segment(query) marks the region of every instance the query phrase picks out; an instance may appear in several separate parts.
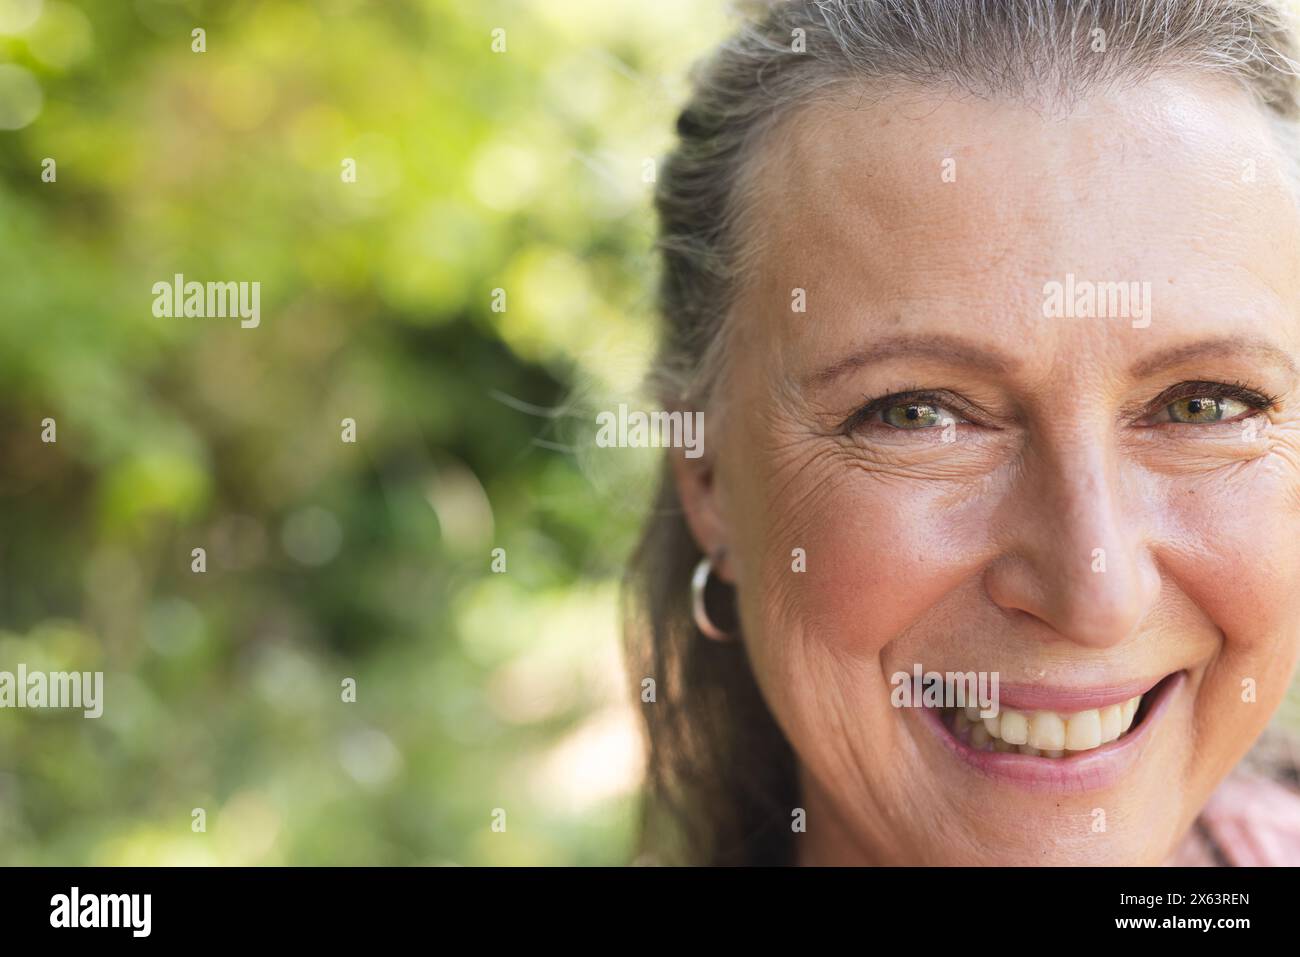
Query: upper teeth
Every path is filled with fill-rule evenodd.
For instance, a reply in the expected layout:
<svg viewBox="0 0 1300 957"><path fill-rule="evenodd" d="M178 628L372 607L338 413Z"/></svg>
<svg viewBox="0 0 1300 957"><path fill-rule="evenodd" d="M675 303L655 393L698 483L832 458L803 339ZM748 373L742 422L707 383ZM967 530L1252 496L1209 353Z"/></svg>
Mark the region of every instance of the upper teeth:
<svg viewBox="0 0 1300 957"><path fill-rule="evenodd" d="M1117 739L1131 727L1142 696L1140 695L1122 703L1066 715L1048 711L1024 712L1003 708L995 718L981 718L979 707L969 707L957 713L954 730L977 749L1005 751L1013 751L1050 757L1061 757L1068 751L1090 750Z"/></svg>

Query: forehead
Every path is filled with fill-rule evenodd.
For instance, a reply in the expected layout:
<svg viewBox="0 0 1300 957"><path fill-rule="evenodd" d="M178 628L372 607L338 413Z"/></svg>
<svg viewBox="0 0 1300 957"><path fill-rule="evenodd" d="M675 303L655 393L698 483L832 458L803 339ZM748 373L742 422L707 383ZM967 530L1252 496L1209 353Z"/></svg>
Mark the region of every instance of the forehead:
<svg viewBox="0 0 1300 957"><path fill-rule="evenodd" d="M880 326L960 324L962 331L1014 341L1047 359L1081 349L1131 355L1136 332L1142 345L1165 345L1203 323L1221 335L1238 325L1265 326L1278 343L1296 351L1300 217L1287 181L1288 166L1262 113L1237 87L1190 78L1163 78L1129 90L1088 99L1064 116L1020 104L913 90L870 99L846 91L788 115L769 135L756 155L746 235L754 268L740 296L745 321L764 321L789 350L786 361L811 361ZM1044 285L1068 276L1099 282L1152 283L1152 327L1125 332L1124 324L1052 325L1043 321ZM806 289L808 319L792 320L789 305L794 289Z"/></svg>

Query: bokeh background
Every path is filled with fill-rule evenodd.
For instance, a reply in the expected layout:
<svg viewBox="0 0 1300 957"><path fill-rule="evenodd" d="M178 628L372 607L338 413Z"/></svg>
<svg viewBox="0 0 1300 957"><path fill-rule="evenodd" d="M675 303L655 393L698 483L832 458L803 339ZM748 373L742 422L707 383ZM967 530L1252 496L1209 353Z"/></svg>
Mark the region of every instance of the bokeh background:
<svg viewBox="0 0 1300 957"><path fill-rule="evenodd" d="M634 861L642 740L621 660L617 581L646 507L656 468L653 451L594 449L592 410L636 400L653 343L653 161L667 149L688 66L725 33L732 19L720 0L0 0L0 669L105 671L105 711L98 721L67 711L0 711L0 864L619 864ZM192 280L261 282L261 326L243 330L236 319L155 318L152 286L179 273ZM192 548L206 548L207 572L191 571ZM40 441L44 418L57 421L57 443ZM356 444L341 441L342 419L357 421ZM492 572L493 549L505 549L506 572ZM341 700L345 678L356 680L356 703ZM1294 696L1280 720L1300 728ZM192 830L193 809L205 810L206 832ZM343 160L355 160L356 182L344 182ZM41 180L46 158L55 160L56 181Z"/></svg>
<svg viewBox="0 0 1300 957"><path fill-rule="evenodd" d="M0 669L105 671L104 717L49 710L0 713L0 864L620 864L633 859L642 740L621 668L617 582L654 478L653 452L591 449L591 410L636 395L653 342L652 161L666 150L687 67L727 30L724 5L677 0L314 0L0 0ZM154 317L152 285L179 273L191 280L261 282L261 326L243 330L236 319ZM356 419L357 443L341 441L341 419ZM192 548L206 548L207 572L191 571ZM57 421L57 443L40 441L44 418ZM357 701L342 702L343 679L356 679ZM205 809L206 832L192 831L192 809ZM490 570L495 548L505 549L506 573ZM193 29L205 30L206 53L193 52ZM55 160L55 182L41 180L44 159ZM495 809L506 811L506 832L492 831Z"/></svg>

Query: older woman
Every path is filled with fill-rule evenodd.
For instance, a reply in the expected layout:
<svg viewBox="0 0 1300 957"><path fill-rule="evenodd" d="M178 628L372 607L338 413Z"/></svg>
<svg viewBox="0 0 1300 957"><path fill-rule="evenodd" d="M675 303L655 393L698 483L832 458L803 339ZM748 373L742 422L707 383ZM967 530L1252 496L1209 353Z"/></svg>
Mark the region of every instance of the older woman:
<svg viewBox="0 0 1300 957"><path fill-rule="evenodd" d="M650 733L651 847L662 859L722 863L1019 864L1300 863L1300 801L1285 785L1245 776L1239 767L1286 694L1300 646L1300 214L1294 45L1280 8L1258 0L1017 0L806 0L770 4L703 66L659 182L665 336L654 382L666 407L704 411L703 456L668 455L662 492L632 567L634 676L656 678L658 693L642 705ZM894 693L916 672L995 677L993 707L941 693L924 701Z"/></svg>

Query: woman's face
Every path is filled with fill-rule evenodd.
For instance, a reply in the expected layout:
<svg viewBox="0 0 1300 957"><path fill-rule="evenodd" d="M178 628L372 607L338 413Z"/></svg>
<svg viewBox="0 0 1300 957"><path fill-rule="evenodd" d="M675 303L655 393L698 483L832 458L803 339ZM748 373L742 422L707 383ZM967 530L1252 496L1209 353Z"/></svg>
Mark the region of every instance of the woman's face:
<svg viewBox="0 0 1300 957"><path fill-rule="evenodd" d="M808 832L798 835L802 861L966 864L1159 863L1170 853L1212 790L1266 725L1291 679L1300 631L1300 222L1268 124L1240 91L1195 80L1164 80L1085 102L1064 119L1030 108L916 92L872 104L855 95L797 112L764 141L746 236L754 237L752 272L735 306L730 365L707 423L705 466L682 462L678 479L694 533L706 550L726 549L718 574L736 585L745 642L760 688L799 758ZM924 672L997 672L1002 720L1015 711L1002 745L936 709L894 707L892 674ZM1127 701L1146 692L1130 731L1110 743Z"/></svg>

